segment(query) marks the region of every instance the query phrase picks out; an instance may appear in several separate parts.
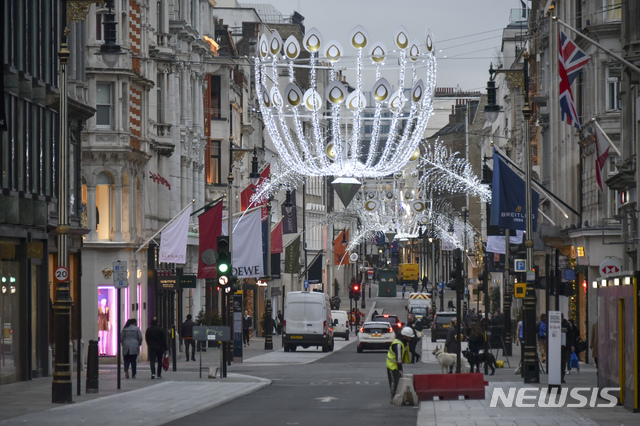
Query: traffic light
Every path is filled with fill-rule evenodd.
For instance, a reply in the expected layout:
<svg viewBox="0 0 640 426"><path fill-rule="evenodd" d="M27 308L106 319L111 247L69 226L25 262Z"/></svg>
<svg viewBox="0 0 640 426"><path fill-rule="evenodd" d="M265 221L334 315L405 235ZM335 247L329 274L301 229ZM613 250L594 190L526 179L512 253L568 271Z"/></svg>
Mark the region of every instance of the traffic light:
<svg viewBox="0 0 640 426"><path fill-rule="evenodd" d="M484 272L480 272L478 275L478 281L479 283L477 287L478 292L484 292L485 286L485 274Z"/></svg>
<svg viewBox="0 0 640 426"><path fill-rule="evenodd" d="M229 236L217 236L217 266L218 280L221 285L227 285L229 282L229 277L231 274L231 259L229 243Z"/></svg>
<svg viewBox="0 0 640 426"><path fill-rule="evenodd" d="M359 284L354 284L352 285L353 293L353 299L356 301L358 301L360 297L360 288Z"/></svg>
<svg viewBox="0 0 640 426"><path fill-rule="evenodd" d="M463 275L464 271L463 270L462 253L461 249L457 249L453 251L453 267L450 271L450 280L446 285L452 290L463 291Z"/></svg>
<svg viewBox="0 0 640 426"><path fill-rule="evenodd" d="M354 293L353 284L350 284L349 287L349 299L353 299L354 297Z"/></svg>

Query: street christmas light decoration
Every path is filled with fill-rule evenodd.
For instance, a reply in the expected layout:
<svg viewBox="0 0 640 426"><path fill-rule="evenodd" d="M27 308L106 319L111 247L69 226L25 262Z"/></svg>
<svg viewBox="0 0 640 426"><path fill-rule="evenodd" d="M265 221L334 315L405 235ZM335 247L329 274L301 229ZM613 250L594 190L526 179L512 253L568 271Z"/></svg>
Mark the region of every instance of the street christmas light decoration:
<svg viewBox="0 0 640 426"><path fill-rule="evenodd" d="M483 202L491 202L491 192L488 186L482 183L473 171L471 165L466 159L457 157L458 152L452 152L437 138L433 145L432 149L427 149L425 153L420 157L418 169L419 173L418 187L425 192L434 192L438 194L447 193L465 193L477 197Z"/></svg>
<svg viewBox="0 0 640 426"><path fill-rule="evenodd" d="M256 85L260 110L266 127L285 167L305 176L333 176L345 178L361 178L385 176L398 172L416 153L433 110L436 62L431 32L428 30L423 44L412 38L403 26L398 29L394 37L395 50L388 50L383 42L371 43L367 32L362 26L356 26L349 37L350 48L355 49L356 56L347 56L341 44L334 40L325 43L319 31L312 27L305 35L301 45L292 35L284 42L276 31L260 37L255 65ZM336 67L339 61L341 69L347 68L355 71L356 82L354 91L349 92L342 81ZM303 87L295 78L294 72L308 72L309 87ZM321 70L328 70L329 77L327 85L320 74ZM310 53L308 59L299 59L302 48ZM363 131L365 124L372 130L366 137ZM376 83L364 85L372 76ZM289 78L279 78L283 73Z"/></svg>

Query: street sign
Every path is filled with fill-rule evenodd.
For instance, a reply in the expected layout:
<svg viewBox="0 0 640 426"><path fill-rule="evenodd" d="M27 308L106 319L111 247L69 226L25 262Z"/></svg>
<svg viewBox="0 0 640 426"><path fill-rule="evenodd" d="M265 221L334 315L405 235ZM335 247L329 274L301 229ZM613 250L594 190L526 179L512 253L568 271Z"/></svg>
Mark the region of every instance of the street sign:
<svg viewBox="0 0 640 426"><path fill-rule="evenodd" d="M351 253L349 257L350 261L355 262L358 260L358 254L356 253Z"/></svg>
<svg viewBox="0 0 640 426"><path fill-rule="evenodd" d="M373 268L369 268L367 271L368 279L373 279L374 272Z"/></svg>
<svg viewBox="0 0 640 426"><path fill-rule="evenodd" d="M129 283L128 284L127 269L127 262L121 261L117 261L112 263L113 269L113 277L114 287L121 288L128 287Z"/></svg>
<svg viewBox="0 0 640 426"><path fill-rule="evenodd" d="M526 278L527 282L530 282L535 281L535 271L527 271L526 274Z"/></svg>
<svg viewBox="0 0 640 426"><path fill-rule="evenodd" d="M514 271L517 272L526 272L526 259L515 259L514 264Z"/></svg>
<svg viewBox="0 0 640 426"><path fill-rule="evenodd" d="M309 288L309 280L304 280L304 288L307 289Z"/></svg>
<svg viewBox="0 0 640 426"><path fill-rule="evenodd" d="M55 277L58 282L64 282L68 280L69 276L69 272L67 268L63 266L59 266L55 271Z"/></svg>

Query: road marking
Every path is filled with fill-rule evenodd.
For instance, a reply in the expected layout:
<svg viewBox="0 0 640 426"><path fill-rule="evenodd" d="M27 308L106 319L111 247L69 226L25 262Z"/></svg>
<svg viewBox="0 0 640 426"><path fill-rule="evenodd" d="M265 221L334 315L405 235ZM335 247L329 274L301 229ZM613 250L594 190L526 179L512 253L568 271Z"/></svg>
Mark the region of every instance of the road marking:
<svg viewBox="0 0 640 426"><path fill-rule="evenodd" d="M336 400L337 398L329 396L327 397L315 398L321 402L325 403L330 402L333 400Z"/></svg>

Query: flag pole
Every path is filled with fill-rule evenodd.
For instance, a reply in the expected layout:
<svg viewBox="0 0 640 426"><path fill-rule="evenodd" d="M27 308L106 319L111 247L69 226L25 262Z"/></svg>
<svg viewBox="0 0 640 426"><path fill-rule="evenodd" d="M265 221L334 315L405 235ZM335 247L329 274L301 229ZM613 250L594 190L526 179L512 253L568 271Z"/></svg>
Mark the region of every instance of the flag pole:
<svg viewBox="0 0 640 426"><path fill-rule="evenodd" d="M166 228L170 225L183 213L195 203L195 199L192 199L190 203L186 206L168 222L160 229L142 244L133 254L135 255L141 250L152 240Z"/></svg>
<svg viewBox="0 0 640 426"><path fill-rule="evenodd" d="M552 18L566 28L570 29L572 31L577 35L583 38L603 51L609 55L613 57L634 71L638 74L640 74L640 68L639 68L623 58L619 55L613 52L592 39L582 33L568 24L557 18L557 16Z"/></svg>
<svg viewBox="0 0 640 426"><path fill-rule="evenodd" d="M614 150L619 157L623 157L622 156L620 152L615 145L611 140L607 134L602 128L597 121L595 117L591 120L595 123L594 124L600 131L603 135L609 144Z"/></svg>

